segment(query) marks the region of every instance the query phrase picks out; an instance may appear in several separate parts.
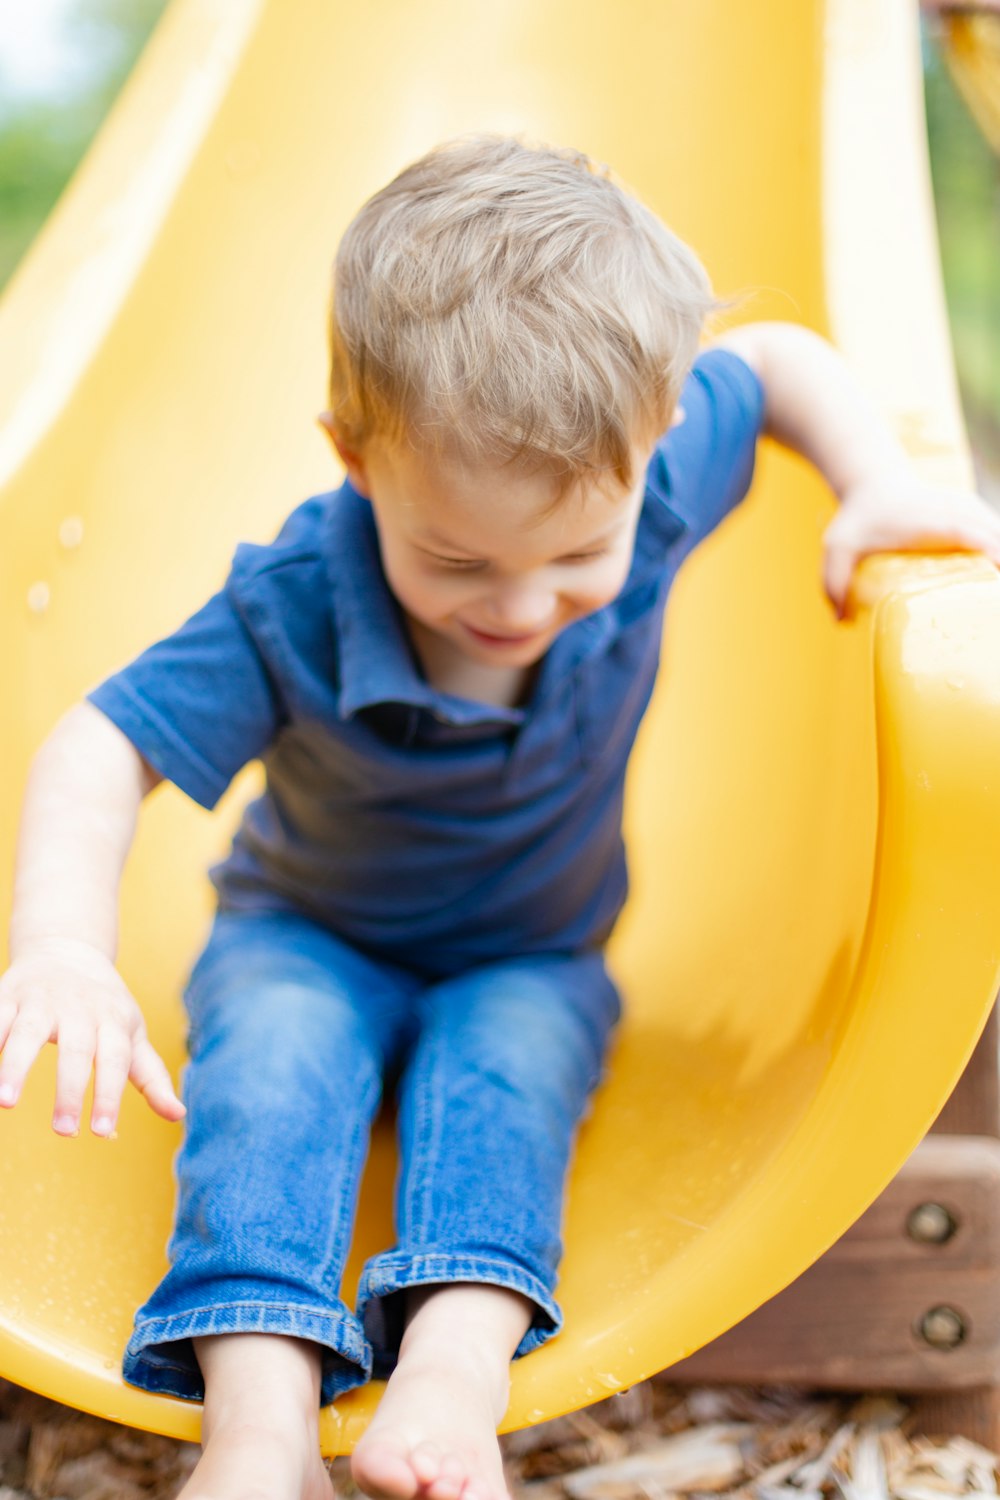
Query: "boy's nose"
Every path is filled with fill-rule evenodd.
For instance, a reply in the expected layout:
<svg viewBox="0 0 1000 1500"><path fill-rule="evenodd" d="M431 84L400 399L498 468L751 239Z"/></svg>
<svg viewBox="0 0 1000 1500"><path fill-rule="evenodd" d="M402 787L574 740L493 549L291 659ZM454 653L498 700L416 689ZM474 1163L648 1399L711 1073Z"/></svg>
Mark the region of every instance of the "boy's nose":
<svg viewBox="0 0 1000 1500"><path fill-rule="evenodd" d="M519 583L499 591L490 602L490 620L499 632L513 635L520 634L527 635L541 630L552 624L557 612L557 599L552 590L538 584Z"/></svg>

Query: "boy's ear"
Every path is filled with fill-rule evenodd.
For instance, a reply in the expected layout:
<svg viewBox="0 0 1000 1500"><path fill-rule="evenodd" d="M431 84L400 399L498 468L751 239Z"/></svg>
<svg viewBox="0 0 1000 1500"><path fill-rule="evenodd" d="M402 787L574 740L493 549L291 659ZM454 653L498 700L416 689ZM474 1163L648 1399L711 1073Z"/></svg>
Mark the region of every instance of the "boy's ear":
<svg viewBox="0 0 1000 1500"><path fill-rule="evenodd" d="M319 424L327 434L346 469L348 478L354 489L365 498L370 498L366 469L362 455L345 443L337 427L332 412L322 411L317 418Z"/></svg>

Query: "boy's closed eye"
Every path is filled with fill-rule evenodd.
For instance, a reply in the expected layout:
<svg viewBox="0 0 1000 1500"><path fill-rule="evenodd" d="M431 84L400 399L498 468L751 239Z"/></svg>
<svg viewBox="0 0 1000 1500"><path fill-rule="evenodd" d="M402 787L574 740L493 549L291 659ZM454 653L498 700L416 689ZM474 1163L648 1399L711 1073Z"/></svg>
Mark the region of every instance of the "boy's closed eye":
<svg viewBox="0 0 1000 1500"><path fill-rule="evenodd" d="M487 560L468 558L458 558L430 552L422 548L416 549L425 557L445 568L462 571L484 571L492 566ZM592 551L569 554L554 560L556 565L580 565L607 555L607 546Z"/></svg>

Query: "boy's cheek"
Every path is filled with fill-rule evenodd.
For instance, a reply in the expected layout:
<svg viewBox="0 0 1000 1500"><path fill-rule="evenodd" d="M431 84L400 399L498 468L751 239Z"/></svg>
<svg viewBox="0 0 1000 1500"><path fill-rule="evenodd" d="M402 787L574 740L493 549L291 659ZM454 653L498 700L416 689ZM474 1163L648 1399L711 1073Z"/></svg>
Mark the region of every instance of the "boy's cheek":
<svg viewBox="0 0 1000 1500"><path fill-rule="evenodd" d="M414 616L430 621L461 611L474 597L468 585L409 573L392 576L387 569L386 575L391 589L398 601Z"/></svg>
<svg viewBox="0 0 1000 1500"><path fill-rule="evenodd" d="M599 588L595 588L594 597L595 601L591 607L591 612L613 602L618 597L625 585L631 568L632 555L631 550L627 556L616 560L616 564L599 582Z"/></svg>

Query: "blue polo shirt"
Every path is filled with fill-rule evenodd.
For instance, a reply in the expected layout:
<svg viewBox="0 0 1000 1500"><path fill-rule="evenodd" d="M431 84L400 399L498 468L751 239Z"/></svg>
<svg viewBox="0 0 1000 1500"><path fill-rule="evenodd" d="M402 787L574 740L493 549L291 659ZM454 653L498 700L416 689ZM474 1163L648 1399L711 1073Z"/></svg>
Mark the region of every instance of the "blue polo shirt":
<svg viewBox="0 0 1000 1500"><path fill-rule="evenodd" d="M210 809L247 761L263 758L267 789L247 807L228 857L210 871L222 909L303 911L362 948L439 975L512 953L575 950L604 942L625 900L628 879L620 826L627 759L655 680L666 597L682 559L738 504L750 485L764 408L761 385L744 361L718 348L699 357L682 393L684 420L661 440L650 463L630 574L615 601L567 628L549 647L525 707L499 708L437 691L425 680L383 572L371 507L349 484L299 505L270 545L240 544L224 588L190 619L88 695L160 773Z"/></svg>

